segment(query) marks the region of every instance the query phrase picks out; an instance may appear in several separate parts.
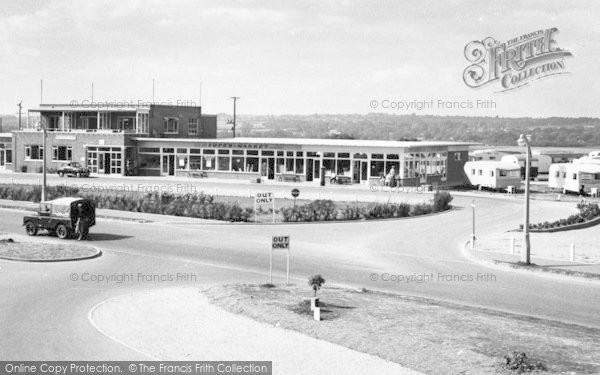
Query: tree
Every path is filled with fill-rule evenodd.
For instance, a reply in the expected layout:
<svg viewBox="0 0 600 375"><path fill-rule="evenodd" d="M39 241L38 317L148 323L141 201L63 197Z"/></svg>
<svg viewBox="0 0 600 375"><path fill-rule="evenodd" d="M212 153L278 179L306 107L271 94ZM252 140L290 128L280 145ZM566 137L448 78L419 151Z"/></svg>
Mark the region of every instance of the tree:
<svg viewBox="0 0 600 375"><path fill-rule="evenodd" d="M308 281L308 285L311 286L314 291L314 296L316 297L317 296L317 292L325 282L325 281L320 274L310 276Z"/></svg>

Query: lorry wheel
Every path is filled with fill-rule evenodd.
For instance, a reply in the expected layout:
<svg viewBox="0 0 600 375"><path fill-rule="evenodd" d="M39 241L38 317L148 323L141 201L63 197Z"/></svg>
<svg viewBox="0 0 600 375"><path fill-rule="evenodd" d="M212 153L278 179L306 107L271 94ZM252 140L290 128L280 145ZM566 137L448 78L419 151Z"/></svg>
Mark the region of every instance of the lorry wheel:
<svg viewBox="0 0 600 375"><path fill-rule="evenodd" d="M29 236L33 236L37 234L37 228L33 222L29 221L28 220L25 224L25 228L26 232Z"/></svg>
<svg viewBox="0 0 600 375"><path fill-rule="evenodd" d="M64 172L60 171L58 173L59 178L60 177L64 177Z"/></svg>
<svg viewBox="0 0 600 375"><path fill-rule="evenodd" d="M69 233L68 228L63 224L59 224L56 228L55 232L56 232L57 237L61 239L65 239L68 237Z"/></svg>

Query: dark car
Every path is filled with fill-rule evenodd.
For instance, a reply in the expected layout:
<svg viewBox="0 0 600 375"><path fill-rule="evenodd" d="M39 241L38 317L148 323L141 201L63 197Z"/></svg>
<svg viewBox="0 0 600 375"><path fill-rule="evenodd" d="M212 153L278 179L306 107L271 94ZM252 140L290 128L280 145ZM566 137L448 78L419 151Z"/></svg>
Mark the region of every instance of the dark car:
<svg viewBox="0 0 600 375"><path fill-rule="evenodd" d="M50 234L54 234L61 239L71 238L77 235L81 239L87 237L89 227L95 225L95 205L93 201L89 199L73 197L66 197L56 199L51 201L41 202L40 206L35 215L28 215L23 218L23 224L28 235L32 236L37 234L40 229L47 230Z"/></svg>
<svg viewBox="0 0 600 375"><path fill-rule="evenodd" d="M57 170L58 175L61 177L66 176L89 177L90 172L89 169L83 166L77 162L69 162L61 165Z"/></svg>

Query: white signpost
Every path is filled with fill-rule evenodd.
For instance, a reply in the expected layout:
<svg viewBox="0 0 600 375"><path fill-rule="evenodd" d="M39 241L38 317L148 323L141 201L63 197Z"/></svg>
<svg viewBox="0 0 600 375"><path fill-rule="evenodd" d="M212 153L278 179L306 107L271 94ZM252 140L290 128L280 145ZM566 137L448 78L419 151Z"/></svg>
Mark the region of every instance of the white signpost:
<svg viewBox="0 0 600 375"><path fill-rule="evenodd" d="M254 202L255 222L257 222L257 212L258 208L264 205L271 206L272 210L272 218L273 224L275 221L275 208L274 197L273 193L269 192L259 192L255 194Z"/></svg>
<svg viewBox="0 0 600 375"><path fill-rule="evenodd" d="M289 284L290 257L290 235L286 236L272 236L272 244L270 254L270 270L269 275L270 279L269 280L270 284L272 284L272 279L273 257L273 250L287 250L287 256L286 279L286 284Z"/></svg>

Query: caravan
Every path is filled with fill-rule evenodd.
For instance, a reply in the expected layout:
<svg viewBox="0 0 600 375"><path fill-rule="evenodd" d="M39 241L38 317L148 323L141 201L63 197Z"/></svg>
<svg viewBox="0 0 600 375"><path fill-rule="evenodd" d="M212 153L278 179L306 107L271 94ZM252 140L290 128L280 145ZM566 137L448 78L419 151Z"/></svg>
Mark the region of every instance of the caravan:
<svg viewBox="0 0 600 375"><path fill-rule="evenodd" d="M570 192L576 192L588 194L597 195L600 188L600 151L595 151L586 156L575 160L571 163L556 164L552 164L550 168L548 186L552 188L561 189L563 193Z"/></svg>
<svg viewBox="0 0 600 375"><path fill-rule="evenodd" d="M464 170L467 177L472 186L483 187L496 190L503 190L511 187L515 188L520 186L521 181L520 172L520 166L517 164L509 163L502 161L488 161L482 160L480 161L470 161L465 163Z"/></svg>

